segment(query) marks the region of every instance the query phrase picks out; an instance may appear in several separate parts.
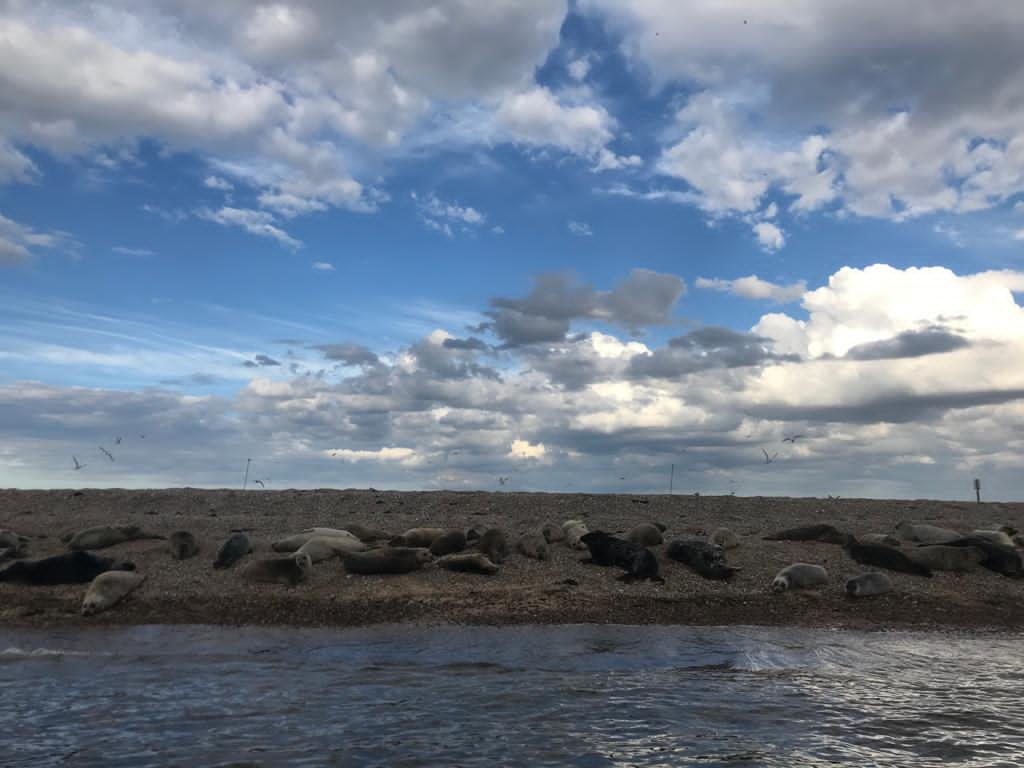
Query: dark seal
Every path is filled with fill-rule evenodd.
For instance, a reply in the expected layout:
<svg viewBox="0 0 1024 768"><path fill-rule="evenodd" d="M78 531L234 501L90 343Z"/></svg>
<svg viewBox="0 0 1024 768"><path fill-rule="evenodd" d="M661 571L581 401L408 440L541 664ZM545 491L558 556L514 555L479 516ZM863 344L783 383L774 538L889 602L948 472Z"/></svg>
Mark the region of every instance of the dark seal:
<svg viewBox="0 0 1024 768"><path fill-rule="evenodd" d="M485 531L480 538L477 547L479 551L495 564L502 564L509 553L509 547L507 534L500 529L492 528Z"/></svg>
<svg viewBox="0 0 1024 768"><path fill-rule="evenodd" d="M897 549L885 545L872 543L859 543L854 536L848 536L844 546L848 554L858 563L883 569L928 577L933 576L930 569L914 561L905 553Z"/></svg>
<svg viewBox="0 0 1024 768"><path fill-rule="evenodd" d="M112 570L134 571L136 567L133 563L100 556L90 552L77 550L72 552L34 561L19 561L0 572L0 582L16 582L37 585L81 584L90 582L99 574Z"/></svg>
<svg viewBox="0 0 1024 768"><path fill-rule="evenodd" d="M994 542L983 537L973 536L968 536L948 543L947 546L964 547L973 547L979 550L982 554L979 564L983 567L1010 578L1019 579L1024 578L1024 563L1020 554L1015 548Z"/></svg>
<svg viewBox="0 0 1024 768"><path fill-rule="evenodd" d="M229 568L235 564L243 557L253 551L248 537L243 533L235 533L222 544L217 554L213 567L218 569Z"/></svg>
<svg viewBox="0 0 1024 768"><path fill-rule="evenodd" d="M389 574L403 574L418 570L431 561L432 556L427 548L396 547L388 546L364 552L354 552L343 555L342 559L345 569L350 573L364 575Z"/></svg>
<svg viewBox="0 0 1024 768"><path fill-rule="evenodd" d="M659 569L657 560L651 551L645 547L613 536L601 531L592 531L582 536L581 541L587 546L591 557L580 561L601 566L623 568L626 572L620 579L624 581L647 579L664 584L664 580L659 574Z"/></svg>
<svg viewBox="0 0 1024 768"><path fill-rule="evenodd" d="M435 539L429 548L432 555L439 557L455 553L460 552L466 548L467 544L466 536L464 532L460 530L450 530Z"/></svg>
<svg viewBox="0 0 1024 768"><path fill-rule="evenodd" d="M705 579L710 580L728 580L741 569L727 565L723 548L703 539L694 539L674 540L670 542L666 550L666 555L670 558L685 565Z"/></svg>
<svg viewBox="0 0 1024 768"><path fill-rule="evenodd" d="M187 531L181 530L172 533L169 538L169 549L173 558L179 560L184 560L192 557L198 554L200 550L198 542L193 534Z"/></svg>
<svg viewBox="0 0 1024 768"><path fill-rule="evenodd" d="M775 541L779 540L790 541L817 541L834 544L844 544L847 537L831 524L813 524L784 530L764 537L764 540Z"/></svg>

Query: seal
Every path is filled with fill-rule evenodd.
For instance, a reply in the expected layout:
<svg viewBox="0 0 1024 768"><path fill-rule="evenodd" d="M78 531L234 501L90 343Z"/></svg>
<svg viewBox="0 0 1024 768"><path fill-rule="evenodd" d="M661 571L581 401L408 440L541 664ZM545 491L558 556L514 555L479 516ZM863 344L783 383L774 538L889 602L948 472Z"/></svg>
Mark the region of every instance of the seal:
<svg viewBox="0 0 1024 768"><path fill-rule="evenodd" d="M438 537L430 544L429 548L432 555L439 557L459 552L465 549L467 545L467 541L465 533L460 530L449 530Z"/></svg>
<svg viewBox="0 0 1024 768"><path fill-rule="evenodd" d="M665 528L652 523L641 523L629 530L626 537L629 541L640 546L654 546L661 545L664 541L662 533Z"/></svg>
<svg viewBox="0 0 1024 768"><path fill-rule="evenodd" d="M508 538L506 533L502 530L497 528L492 528L485 531L481 536L478 545L478 550L485 555L493 562L499 564L503 563L509 552Z"/></svg>
<svg viewBox="0 0 1024 768"><path fill-rule="evenodd" d="M764 537L765 540L808 541L818 541L835 544L843 544L845 540L845 535L832 525L822 523L788 529Z"/></svg>
<svg viewBox="0 0 1024 768"><path fill-rule="evenodd" d="M666 556L686 566L707 580L729 580L740 568L730 566L726 564L724 552L722 548L701 538L692 538L671 541L666 550Z"/></svg>
<svg viewBox="0 0 1024 768"><path fill-rule="evenodd" d="M906 550L907 555L915 562L933 571L969 572L974 570L985 556L979 548L971 546L960 547L945 545L920 545Z"/></svg>
<svg viewBox="0 0 1024 768"><path fill-rule="evenodd" d="M740 541L738 536L731 530L727 528L717 528L709 537L709 541L725 550L733 549L740 546Z"/></svg>
<svg viewBox="0 0 1024 768"><path fill-rule="evenodd" d="M181 530L172 533L169 538L169 548L172 558L179 560L184 560L192 557L198 554L200 550L198 542L193 534L187 531Z"/></svg>
<svg viewBox="0 0 1024 768"><path fill-rule="evenodd" d="M26 553L27 538L17 534L11 530L5 529L0 531L0 563L4 562L9 559L18 559L24 557Z"/></svg>
<svg viewBox="0 0 1024 768"><path fill-rule="evenodd" d="M362 541L368 543L377 541L388 540L393 537L391 534L381 529L361 523L353 521L343 525L341 529L350 533Z"/></svg>
<svg viewBox="0 0 1024 768"><path fill-rule="evenodd" d="M618 578L627 582L643 579L664 583L664 579L659 575L658 561L650 550L640 545L613 536L601 531L593 531L583 535L581 540L587 547L591 556L580 561L602 566L620 567L627 572Z"/></svg>
<svg viewBox="0 0 1024 768"><path fill-rule="evenodd" d="M301 533L286 537L272 543L271 547L274 551L284 553L295 552L312 538L317 537L340 537L358 541L360 540L347 530L328 528L316 527L303 530Z"/></svg>
<svg viewBox="0 0 1024 768"><path fill-rule="evenodd" d="M244 556L252 552L252 547L247 535L243 533L236 533L231 536L223 543L218 551L213 567L218 569L229 568L239 561Z"/></svg>
<svg viewBox="0 0 1024 768"><path fill-rule="evenodd" d="M36 585L82 584L91 582L96 576L107 571L116 570L134 571L135 567L134 563L127 561L121 561L84 551L75 551L34 561L17 561L0 572L0 582L15 582Z"/></svg>
<svg viewBox="0 0 1024 768"><path fill-rule="evenodd" d="M982 538L997 544L1010 547L1014 546L1012 538L1006 532L997 530L989 530L974 530L968 536Z"/></svg>
<svg viewBox="0 0 1024 768"><path fill-rule="evenodd" d="M543 561L548 560L550 556L547 539L542 534L534 533L528 533L519 537L516 544L517 551L524 556L530 558Z"/></svg>
<svg viewBox="0 0 1024 768"><path fill-rule="evenodd" d="M278 583L290 586L294 586L307 580L312 569L312 560L308 554L294 553L292 556L260 559L249 563L242 569L242 575L246 580L257 583Z"/></svg>
<svg viewBox="0 0 1024 768"><path fill-rule="evenodd" d="M849 579L846 583L845 588L847 595L854 598L880 595L891 592L893 587L890 577L886 574L879 572L868 572Z"/></svg>
<svg viewBox="0 0 1024 768"><path fill-rule="evenodd" d="M146 579L145 575L129 571L107 571L96 576L92 581L83 600L81 611L82 616L90 616L108 610L141 585Z"/></svg>
<svg viewBox="0 0 1024 768"><path fill-rule="evenodd" d="M583 550L587 548L586 544L582 542L582 536L588 532L588 528L582 520L567 520L562 526L565 541L568 546L573 549Z"/></svg>
<svg viewBox="0 0 1024 768"><path fill-rule="evenodd" d="M562 526L549 523L542 526L541 533L549 544L566 540L565 539L565 532Z"/></svg>
<svg viewBox="0 0 1024 768"><path fill-rule="evenodd" d="M979 563L982 567L1008 577L1016 579L1024 578L1024 563L1020 553L1015 548L996 543L984 538L969 536L949 543L949 546L960 547L974 547L982 552L983 556Z"/></svg>
<svg viewBox="0 0 1024 768"><path fill-rule="evenodd" d="M346 554L341 558L345 568L349 573L365 575L384 574L399 574L408 573L420 569L433 559L428 549L422 548L394 547L388 546L364 552Z"/></svg>
<svg viewBox="0 0 1024 768"><path fill-rule="evenodd" d="M408 530L402 535L392 538L389 543L394 547L419 548L429 548L435 540L447 532L444 528L436 528L422 527Z"/></svg>
<svg viewBox="0 0 1024 768"><path fill-rule="evenodd" d="M849 555L858 563L883 569L928 577L933 576L930 569L913 561L907 554L898 549L879 544L860 543L851 535L847 539L844 547Z"/></svg>
<svg viewBox="0 0 1024 768"><path fill-rule="evenodd" d="M1013 534L1013 541L1014 545L1018 548L1024 548L1024 534Z"/></svg>
<svg viewBox="0 0 1024 768"><path fill-rule="evenodd" d="M435 561L437 566L452 571L474 573L486 575L495 575L501 568L482 553L468 553L466 554L454 554L445 556Z"/></svg>
<svg viewBox="0 0 1024 768"><path fill-rule="evenodd" d="M74 534L68 543L68 548L74 550L96 550L105 548L129 541L144 539L164 539L161 535L147 532L134 525L125 526L101 526L89 528Z"/></svg>
<svg viewBox="0 0 1024 768"><path fill-rule="evenodd" d="M317 563L352 552L364 551L368 546L363 542L345 537L330 536L328 537L312 537L293 554L308 556L312 563Z"/></svg>
<svg viewBox="0 0 1024 768"><path fill-rule="evenodd" d="M897 548L901 546L901 540L891 534L873 533L869 533L858 536L858 540L863 543L880 544Z"/></svg>
<svg viewBox="0 0 1024 768"><path fill-rule="evenodd" d="M946 544L957 539L961 538L961 534L954 530L927 524L917 524L904 521L898 524L894 530L896 536L902 540L925 544Z"/></svg>
<svg viewBox="0 0 1024 768"><path fill-rule="evenodd" d="M783 568L773 579L771 587L773 592L780 593L786 591L821 586L828 583L828 575L826 569L819 565L803 563L796 563Z"/></svg>

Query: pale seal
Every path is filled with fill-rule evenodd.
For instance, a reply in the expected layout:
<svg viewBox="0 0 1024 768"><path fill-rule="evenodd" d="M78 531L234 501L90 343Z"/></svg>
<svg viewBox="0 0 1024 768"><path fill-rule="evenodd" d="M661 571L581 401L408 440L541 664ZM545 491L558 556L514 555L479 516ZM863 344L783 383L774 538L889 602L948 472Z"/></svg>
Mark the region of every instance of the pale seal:
<svg viewBox="0 0 1024 768"><path fill-rule="evenodd" d="M452 571L476 573L486 575L495 575L501 568L482 553L468 553L466 554L453 554L442 557L435 561L437 566Z"/></svg>
<svg viewBox="0 0 1024 768"><path fill-rule="evenodd" d="M908 556L915 562L933 571L967 572L975 570L978 565L985 557L983 552L976 547L961 547L945 545L923 545L906 549Z"/></svg>
<svg viewBox="0 0 1024 768"><path fill-rule="evenodd" d="M774 578L771 585L772 591L778 593L790 590L810 588L828 584L828 575L826 569L819 565L803 563L796 563L783 568Z"/></svg>
<svg viewBox="0 0 1024 768"><path fill-rule="evenodd" d="M339 537L359 541L357 537L347 530L317 527L304 530L300 533L280 539L272 543L271 547L274 551L284 553L295 552L311 539L315 537Z"/></svg>
<svg viewBox="0 0 1024 768"><path fill-rule="evenodd" d="M625 581L644 579L665 583L659 572L658 561L652 552L647 548L629 541L623 540L601 531L594 531L584 534L581 540L587 547L591 556L581 562L604 566L617 566L627 571L619 579Z"/></svg>
<svg viewBox="0 0 1024 768"><path fill-rule="evenodd" d="M888 593L892 591L893 587L890 577L886 574L879 572L868 572L847 580L845 587L846 593L851 597L863 597L874 596Z"/></svg>
<svg viewBox="0 0 1024 768"><path fill-rule="evenodd" d="M848 554L858 563L888 570L913 574L928 577L932 576L930 569L913 561L905 552L885 545L861 543L857 541L855 537L849 536L844 546Z"/></svg>
<svg viewBox="0 0 1024 768"><path fill-rule="evenodd" d="M81 609L82 616L89 616L108 610L141 585L146 579L145 575L129 571L108 571L96 576L91 583L84 598Z"/></svg>
<svg viewBox="0 0 1024 768"><path fill-rule="evenodd" d="M709 541L725 550L733 549L740 546L740 541L738 536L731 530L727 528L717 528L709 537Z"/></svg>
<svg viewBox="0 0 1024 768"><path fill-rule="evenodd" d="M345 537L329 536L327 537L314 537L310 539L297 550L294 554L308 556L314 564L352 552L364 551L368 546L361 541Z"/></svg>
<svg viewBox="0 0 1024 768"><path fill-rule="evenodd" d="M252 546L247 535L243 533L236 533L231 536L223 543L218 551L213 567L219 569L231 567L243 557L252 551Z"/></svg>
<svg viewBox="0 0 1024 768"><path fill-rule="evenodd" d="M1012 539L1006 532L997 530L975 530L970 533L969 536L985 539L999 545L1012 547L1014 544Z"/></svg>
<svg viewBox="0 0 1024 768"><path fill-rule="evenodd" d="M136 565L127 561L121 561L84 551L71 552L35 561L17 561L0 572L0 581L15 582L37 585L49 585L89 583L99 574L112 570L134 570Z"/></svg>
<svg viewBox="0 0 1024 768"><path fill-rule="evenodd" d="M308 554L296 553L290 556L256 560L247 564L242 570L242 575L246 580L258 583L278 583L290 586L294 586L307 580L312 569L312 560Z"/></svg>
<svg viewBox="0 0 1024 768"><path fill-rule="evenodd" d="M643 547L661 545L664 541L662 533L663 529L652 523L642 523L635 526L628 531L626 538L633 543Z"/></svg>
<svg viewBox="0 0 1024 768"><path fill-rule="evenodd" d="M435 540L446 533L446 529L430 527L421 527L408 530L399 536L395 537L390 540L390 545L394 547L429 548Z"/></svg>
<svg viewBox="0 0 1024 768"><path fill-rule="evenodd" d="M524 556L530 558L538 560L548 560L550 555L547 539L541 534L537 533L530 534L528 533L519 537L516 544L517 551Z"/></svg>
<svg viewBox="0 0 1024 768"><path fill-rule="evenodd" d="M543 526L540 532L549 544L566 540L565 539L565 532L562 526L555 524L548 523Z"/></svg>
<svg viewBox="0 0 1024 768"><path fill-rule="evenodd" d="M183 560L190 558L198 554L200 550L198 542L193 534L187 531L182 530L173 532L170 536L168 541L170 553L174 559Z"/></svg>
<svg viewBox="0 0 1024 768"><path fill-rule="evenodd" d="M105 548L129 541L144 539L164 539L161 535L147 532L134 525L124 526L99 526L83 530L73 535L68 544L68 548L74 550L96 550Z"/></svg>
<svg viewBox="0 0 1024 768"><path fill-rule="evenodd" d="M586 544L582 540L582 536L588 532L588 528L582 520L567 520L562 526L565 542L569 548L581 550L587 549Z"/></svg>
<svg viewBox="0 0 1024 768"><path fill-rule="evenodd" d="M485 531L481 536L477 547L479 551L485 555L493 562L499 564L503 563L509 552L508 538L506 533L500 529L492 528Z"/></svg>
<svg viewBox="0 0 1024 768"><path fill-rule="evenodd" d="M894 532L901 540L927 544L947 544L952 541L959 539L963 535L952 529L944 528L928 524L917 524L904 521L897 525Z"/></svg>
<svg viewBox="0 0 1024 768"><path fill-rule="evenodd" d="M439 557L460 552L466 548L467 544L467 539L465 533L460 530L450 530L435 538L429 547L432 555Z"/></svg>
<svg viewBox="0 0 1024 768"><path fill-rule="evenodd" d="M386 574L401 574L419 570L433 559L428 549L423 548L392 547L388 546L364 552L346 554L341 558L345 568L349 573L365 575Z"/></svg>

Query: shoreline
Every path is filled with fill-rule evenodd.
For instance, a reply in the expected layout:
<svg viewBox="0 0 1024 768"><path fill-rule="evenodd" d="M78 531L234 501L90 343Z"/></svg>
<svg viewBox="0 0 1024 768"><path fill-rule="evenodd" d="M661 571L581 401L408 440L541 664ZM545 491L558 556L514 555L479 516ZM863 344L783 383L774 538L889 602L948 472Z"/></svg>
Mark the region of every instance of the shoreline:
<svg viewBox="0 0 1024 768"><path fill-rule="evenodd" d="M854 563L839 546L818 542L765 542L761 536L788 527L826 521L853 535L889 531L903 519L965 530L1007 523L1024 530L1024 503L983 503L916 500L826 499L457 492L331 491L248 491L181 489L130 491L112 489L75 491L0 491L0 526L28 537L29 559L64 553L61 535L96 525L132 524L165 535L179 529L191 530L200 540L202 553L186 562L171 559L162 540L139 540L104 549L100 554L133 560L148 581L112 610L86 618L78 613L87 585L44 587L0 583L0 628L61 628L153 624L202 624L231 626L362 627L383 624L498 626L572 624L825 627L865 630L1024 630L1024 583L982 569L969 573L936 573L933 579L893 573L894 593L856 601L842 594L844 580L867 569ZM351 576L336 559L317 564L308 582L292 587L243 582L237 568L215 572L210 565L220 543L235 529L247 528L257 557L269 556L271 541L312 526L341 527L354 520L399 533L414 526L505 528L512 536L571 518L582 518L592 530L621 531L643 521L667 524L666 541L727 526L741 536L741 546L727 553L728 562L743 568L731 582L706 581L664 556L664 546L654 547L666 584L618 582L619 569L580 565L582 553L554 543L550 561L533 561L512 552L496 576L452 573L434 567L399 576ZM769 584L777 571L792 562L819 563L829 571L829 585L820 589L772 595Z"/></svg>

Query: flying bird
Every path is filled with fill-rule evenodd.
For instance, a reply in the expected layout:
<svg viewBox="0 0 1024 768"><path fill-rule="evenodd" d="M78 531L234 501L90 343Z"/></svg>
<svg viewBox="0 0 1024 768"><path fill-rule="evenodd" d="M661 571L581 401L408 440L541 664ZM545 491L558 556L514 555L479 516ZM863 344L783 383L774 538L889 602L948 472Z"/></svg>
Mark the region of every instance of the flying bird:
<svg viewBox="0 0 1024 768"><path fill-rule="evenodd" d="M785 436L782 441L783 443L788 442L795 444L798 439L807 437L803 434L796 434L791 436Z"/></svg>
<svg viewBox="0 0 1024 768"><path fill-rule="evenodd" d="M116 445L120 445L122 441L122 437L118 436L116 437L115 438L115 443Z"/></svg>
<svg viewBox="0 0 1024 768"><path fill-rule="evenodd" d="M74 468L76 471L81 469L87 466L88 465L82 464L80 463L75 456L73 456Z"/></svg>
<svg viewBox="0 0 1024 768"><path fill-rule="evenodd" d="M762 448L762 452L764 453L765 459L765 464L770 464L774 462L778 455L777 452L770 457L766 450Z"/></svg>
<svg viewBox="0 0 1024 768"><path fill-rule="evenodd" d="M114 462L115 460L112 454L104 448L101 446L99 446L99 450L105 455L108 457L111 462Z"/></svg>
<svg viewBox="0 0 1024 768"><path fill-rule="evenodd" d="M506 484L510 478L508 477L499 477L498 480L500 485L502 486L506 485Z"/></svg>
<svg viewBox="0 0 1024 768"><path fill-rule="evenodd" d="M254 483L258 484L261 488L265 488L264 482L263 481L258 479L254 479Z"/></svg>
<svg viewBox="0 0 1024 768"><path fill-rule="evenodd" d="M145 439L145 434L140 433L139 436L141 439Z"/></svg>

